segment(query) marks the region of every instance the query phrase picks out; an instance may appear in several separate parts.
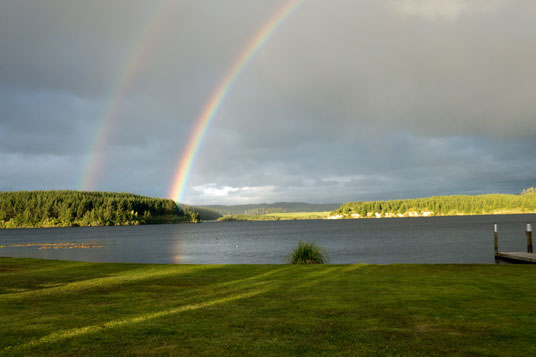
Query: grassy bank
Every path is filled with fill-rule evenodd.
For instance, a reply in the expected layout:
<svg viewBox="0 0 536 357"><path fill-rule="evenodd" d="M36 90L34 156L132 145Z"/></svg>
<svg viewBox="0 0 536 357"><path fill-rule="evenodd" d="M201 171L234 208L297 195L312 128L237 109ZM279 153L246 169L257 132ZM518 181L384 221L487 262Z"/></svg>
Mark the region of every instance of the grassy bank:
<svg viewBox="0 0 536 357"><path fill-rule="evenodd" d="M115 355L178 354L211 355L249 354L256 355L340 354L423 355L536 355L536 271L533 265L325 265L321 266L263 265L160 265L108 264L0 258L0 355L52 354L84 355L89 354Z"/></svg>
<svg viewBox="0 0 536 357"><path fill-rule="evenodd" d="M219 218L218 221L265 221L288 220L295 220L318 219L325 219L331 214L330 210L325 212L295 212L277 213L273 213L261 215L247 215L241 214L227 215Z"/></svg>
<svg viewBox="0 0 536 357"><path fill-rule="evenodd" d="M275 213L267 214L266 216L278 217L282 220L288 220L311 219L325 219L329 216L331 212L329 211L325 211L327 212L303 212L281 213Z"/></svg>

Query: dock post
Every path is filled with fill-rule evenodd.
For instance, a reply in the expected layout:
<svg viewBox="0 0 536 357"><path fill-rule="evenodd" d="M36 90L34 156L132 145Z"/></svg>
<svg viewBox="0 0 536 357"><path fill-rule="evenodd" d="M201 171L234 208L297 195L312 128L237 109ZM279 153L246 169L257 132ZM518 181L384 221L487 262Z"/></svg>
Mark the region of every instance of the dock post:
<svg viewBox="0 0 536 357"><path fill-rule="evenodd" d="M494 224L494 248L495 256L499 255L498 254L498 225L496 224Z"/></svg>
<svg viewBox="0 0 536 357"><path fill-rule="evenodd" d="M529 253L533 253L532 236L532 224L527 222L526 227L527 246L527 252Z"/></svg>

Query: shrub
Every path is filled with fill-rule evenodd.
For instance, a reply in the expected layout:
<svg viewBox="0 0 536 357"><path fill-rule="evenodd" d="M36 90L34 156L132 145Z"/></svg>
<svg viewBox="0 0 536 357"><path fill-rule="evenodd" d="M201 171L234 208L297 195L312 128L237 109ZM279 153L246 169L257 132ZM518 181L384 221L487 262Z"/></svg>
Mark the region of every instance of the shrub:
<svg viewBox="0 0 536 357"><path fill-rule="evenodd" d="M317 246L313 243L308 242L304 241L299 241L298 247L294 249L289 258L289 263L294 264L323 264L329 262L328 256L326 250Z"/></svg>

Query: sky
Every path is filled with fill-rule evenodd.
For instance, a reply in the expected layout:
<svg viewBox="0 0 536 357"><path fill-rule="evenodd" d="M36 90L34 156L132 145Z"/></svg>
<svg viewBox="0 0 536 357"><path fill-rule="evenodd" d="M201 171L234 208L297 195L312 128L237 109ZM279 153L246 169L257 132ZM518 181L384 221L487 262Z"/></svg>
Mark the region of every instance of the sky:
<svg viewBox="0 0 536 357"><path fill-rule="evenodd" d="M286 201L325 203L457 194L517 193L536 184L536 2L529 0L304 0L280 23L239 73L206 130L185 185L182 202L192 204L237 204ZM198 119L213 94L246 47L264 25L289 1L209 0L176 1L100 0L5 0L0 2L0 191L64 189L128 192L158 197L169 197L175 174Z"/></svg>

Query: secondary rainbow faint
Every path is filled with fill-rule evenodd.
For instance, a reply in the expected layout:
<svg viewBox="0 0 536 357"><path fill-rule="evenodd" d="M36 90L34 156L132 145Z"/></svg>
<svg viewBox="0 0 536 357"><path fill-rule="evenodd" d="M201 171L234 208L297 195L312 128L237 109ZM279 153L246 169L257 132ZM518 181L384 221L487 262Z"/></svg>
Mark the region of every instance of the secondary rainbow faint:
<svg viewBox="0 0 536 357"><path fill-rule="evenodd" d="M178 202L182 202L186 186L201 143L210 125L219 109L230 91L237 78L258 51L266 42L277 29L305 0L291 0L283 5L264 25L255 35L237 58L204 107L200 115L196 120L193 132L184 150L177 167L168 197Z"/></svg>
<svg viewBox="0 0 536 357"><path fill-rule="evenodd" d="M161 0L154 7L154 9L140 28L123 65L116 78L108 102L97 126L95 138L91 145L87 161L83 167L80 185L83 190L92 190L96 188L106 149L114 122L119 117L121 106L128 91L131 86L133 81L140 69L146 57L150 52L151 45L155 43L161 27L175 11L175 7L179 5L179 1L175 0Z"/></svg>

